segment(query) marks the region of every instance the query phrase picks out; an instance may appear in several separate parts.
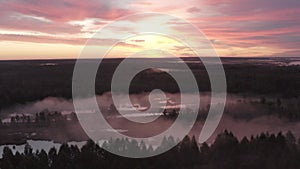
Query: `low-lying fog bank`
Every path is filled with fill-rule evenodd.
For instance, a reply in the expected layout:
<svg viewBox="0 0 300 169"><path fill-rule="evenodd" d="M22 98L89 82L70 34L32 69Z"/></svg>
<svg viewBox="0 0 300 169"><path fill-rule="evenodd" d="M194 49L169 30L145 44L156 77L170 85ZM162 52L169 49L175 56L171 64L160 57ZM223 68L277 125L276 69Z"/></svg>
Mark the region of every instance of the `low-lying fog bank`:
<svg viewBox="0 0 300 169"><path fill-rule="evenodd" d="M239 119L244 119L249 120L260 116L273 115L281 115L279 116L288 118L288 115L296 117L289 120L296 120L298 114L300 114L300 98L293 98L287 99L264 96L244 96L227 94L226 102L225 113ZM47 110L51 112L57 111L63 114L67 113L74 112L74 108L72 100L68 100L54 97L49 97L42 100L21 105L14 106L0 111L0 116L2 119L12 114L28 114L30 115ZM116 97L120 103L119 105L115 105L118 110L127 111L129 112L134 109L146 109L149 105L149 93L145 93L141 94L136 94L130 95L131 103L126 102L124 95L117 95ZM189 99L184 101L189 104L184 105L180 104L180 94L171 94L167 93L167 99L159 98L153 98L159 101L158 106L162 106L167 102L173 105L189 109L189 108L194 109L196 104L195 102L199 96L194 94L183 94L185 98ZM101 108L109 108L114 103L110 92L96 96L98 104ZM211 98L210 93L200 93L200 112L205 112L209 109ZM87 103L92 99L82 99L80 102Z"/></svg>
<svg viewBox="0 0 300 169"><path fill-rule="evenodd" d="M210 141L214 139L217 134L226 129L231 131L239 138L258 134L264 132L274 133L292 131L296 137L300 137L300 121L297 119L300 111L300 99L293 98L291 99L285 99L259 96L255 97L234 95L229 94L227 97L225 112L217 129ZM10 123L11 116L18 114L20 115L25 114L33 116L37 113L47 110L50 112L60 112L63 114L68 114L75 111L72 100L67 100L59 98L49 97L40 101L39 101L16 106L1 111L0 116L2 120L2 123ZM150 124L138 128L119 118L120 116L113 113L111 114L106 114L109 119L109 123L116 129L128 135L143 136L146 130L151 128L152 133L159 133L172 124L173 120L172 118L162 118L157 121L154 126ZM117 109L122 110L128 113L124 115L136 118L147 118L151 116L158 116L163 115L155 112L149 113L133 114L130 112L134 109L145 109L149 106L148 93L131 95L131 103L122 102L123 95L115 96L120 99L122 104L116 105ZM198 136L204 123L205 118L210 105L210 93L201 93L200 99L201 101L199 112L201 118L199 118L190 134ZM170 103L174 107L182 107L185 111L196 105L195 100L200 95L190 94L186 94L189 99L184 101L190 103L186 105L180 104L180 94L167 94L167 100L162 100L161 98L157 98L162 105ZM106 93L100 96L97 96L97 100L100 107L106 110L111 108L113 103L111 93ZM84 103L89 101L89 98L80 100ZM110 128L105 131L111 132ZM182 126L183 130L186 126Z"/></svg>

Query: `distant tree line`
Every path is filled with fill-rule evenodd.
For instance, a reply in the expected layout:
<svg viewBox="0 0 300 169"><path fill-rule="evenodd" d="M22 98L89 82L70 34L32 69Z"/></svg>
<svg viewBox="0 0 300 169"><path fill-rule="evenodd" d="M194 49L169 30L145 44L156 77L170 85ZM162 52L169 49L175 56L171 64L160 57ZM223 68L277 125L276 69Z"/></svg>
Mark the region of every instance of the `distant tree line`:
<svg viewBox="0 0 300 169"><path fill-rule="evenodd" d="M194 137L191 138L187 136L173 148L167 152L157 156L141 159L133 159L121 157L110 153L99 146L90 140L80 149L76 146L72 145L64 144L58 149L52 148L48 153L43 150L34 152L28 143L25 147L24 153L19 153L13 154L11 149L7 147L4 148L3 157L0 161L0 168L3 169L97 169L101 168L110 169L164 169L168 168L173 169L251 169L255 168L262 169L300 169L300 142L296 143L296 139L290 131L284 135L282 133L274 134L263 133L255 137L249 139L245 137L240 142L231 132L225 131L218 135L213 144L209 145L205 143L199 147ZM138 143L134 140L120 139L112 140L105 142L105 146L117 149L120 151L128 151L120 147L129 147L137 153L143 153L151 151L160 151L161 146L169 146L174 143L174 139L170 137L164 139L161 145L155 150L150 146L147 147L143 142Z"/></svg>
<svg viewBox="0 0 300 169"><path fill-rule="evenodd" d="M9 123L5 122L2 122L3 119L0 119L0 125L8 125L27 124L33 124L44 125L48 125L52 123L59 124L61 124L67 121L71 121L76 122L78 121L76 114L73 112L69 114L64 115L60 112L57 111L51 112L47 110L43 110L42 112L37 113L36 112L34 116L23 114L19 114L11 115L10 117L10 121Z"/></svg>

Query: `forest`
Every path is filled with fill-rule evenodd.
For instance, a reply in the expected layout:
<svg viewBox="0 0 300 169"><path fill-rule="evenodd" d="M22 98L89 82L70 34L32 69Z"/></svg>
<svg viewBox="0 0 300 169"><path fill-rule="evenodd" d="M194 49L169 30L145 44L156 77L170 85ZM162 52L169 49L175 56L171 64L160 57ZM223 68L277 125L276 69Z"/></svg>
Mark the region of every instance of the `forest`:
<svg viewBox="0 0 300 169"><path fill-rule="evenodd" d="M40 100L49 96L66 98L68 99L72 97L72 78L75 60L50 60L51 64L45 66L45 61L0 61L0 110L7 107L17 104L22 104L27 102ZM243 61L232 64L223 64L227 80L227 92L235 94L268 95L279 97L298 97L300 92L300 66L281 66L266 64L259 65ZM143 71L136 75L131 84L130 89L130 93L135 93L148 92L154 89L160 89L166 92L173 93L179 92L178 86L172 77L167 72L159 71ZM102 94L110 90L111 81L114 71L122 59L107 59L102 61L96 77L96 86L95 90L96 94ZM210 91L210 84L208 76L204 66L198 63L187 63L194 74L198 84L199 91ZM165 60L157 60L163 63L166 62L166 69L174 67L174 65L169 63ZM225 63L231 61L230 58L224 58L221 60ZM184 76L185 72L176 72ZM89 62L94 62L91 60L86 63L88 68ZM180 91L183 92L194 92L192 91Z"/></svg>
<svg viewBox="0 0 300 169"><path fill-rule="evenodd" d="M60 143L65 142L58 148L52 148L48 151L42 150L34 151L30 145L26 144L24 152L16 152L8 147L4 147L2 157L0 161L0 169L94 169L98 168L113 169L244 169L260 168L265 169L300 169L300 141L291 132L274 134L264 133L254 136L241 138L226 130L219 134L212 143L204 143L199 145L194 137L186 136L182 141L178 142L172 137L165 137L160 146L156 147L149 146L144 142L126 139L111 139L100 146L90 139L83 147L67 144L69 140L87 140L73 113L69 115L63 115L58 112L24 112L13 116L14 112L4 112L12 108L52 97L59 98L64 101L72 98L72 78L75 60L52 60L42 61L36 60L34 61L0 61L0 111L4 110L2 116L8 115L10 123L0 121L0 139L1 144L15 144L16 140L21 144L26 143L26 138L36 140L44 140L51 139ZM291 126L300 120L299 104L300 84L300 65L282 66L270 64L255 64L246 60L237 60L234 64L230 58L222 58L227 80L227 94L239 95L238 99L225 108L225 116L229 115L235 119L234 123L241 119L250 121L258 116L276 116ZM138 73L132 81L130 88L130 94L149 92L156 88L172 94L180 92L175 81L167 72L150 69ZM111 90L110 86L113 74L121 59L106 59L100 65L95 82L95 93L100 95ZM200 92L210 92L210 84L208 76L204 66L188 59L188 64L195 76ZM117 156L106 150L120 151L121 154L128 153L129 149L136 153L151 154L176 144L177 145L165 153L152 157L141 159L133 159ZM208 105L198 111L198 121L205 119L210 105ZM184 76L185 72L172 69L174 65L166 62L166 71L176 71ZM172 120L173 117L164 117L160 120ZM195 91L180 91L186 93L191 93ZM82 138L78 139L75 135L82 135ZM87 60L87 66L93 60ZM270 130L260 130L258 133ZM114 113L108 112L109 116Z"/></svg>
<svg viewBox="0 0 300 169"><path fill-rule="evenodd" d="M126 158L115 155L105 150L90 139L81 149L74 145L62 144L59 149L51 148L49 152L42 150L34 152L29 144L25 145L24 152L20 153L16 151L15 155L9 147L4 147L3 156L0 162L0 169L97 169L101 168L112 169L163 169L167 168L178 169L249 169L257 168L270 169L300 169L300 139L297 144L295 136L290 132L284 134L280 132L276 135L267 133L262 133L254 137L248 138L245 137L240 141L230 132L226 130L217 136L213 144L209 145L205 143L198 145L194 136L191 138L187 136L174 147L165 153L152 157L140 159ZM151 146L147 146L144 142L139 143L135 140L121 139L114 139L104 142L102 146L109 150L111 148L117 149L121 152L126 153L129 148L137 153L148 153L152 151L160 151L160 147L173 145L175 140L171 137L165 137L159 147L155 149Z"/></svg>

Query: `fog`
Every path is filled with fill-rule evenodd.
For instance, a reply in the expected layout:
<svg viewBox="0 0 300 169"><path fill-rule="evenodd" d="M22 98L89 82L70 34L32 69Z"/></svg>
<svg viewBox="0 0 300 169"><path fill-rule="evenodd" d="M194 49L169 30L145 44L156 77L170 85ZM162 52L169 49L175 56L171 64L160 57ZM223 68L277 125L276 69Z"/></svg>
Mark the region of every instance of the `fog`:
<svg viewBox="0 0 300 169"><path fill-rule="evenodd" d="M261 96L250 96L228 95L226 103L225 112L217 129L209 141L211 143L217 134L226 129L232 131L237 137L241 138L245 136L249 137L252 135L256 135L262 132L277 133L281 131L285 133L289 130L293 132L296 137L300 137L300 122L288 120L285 117L279 118L277 114L271 113L275 111L299 111L299 99L280 99L281 109L276 108L276 99L265 97L265 103L261 104ZM141 124L132 123L128 120L118 114L108 114L108 122L118 131L130 136L147 137L153 134L158 134L171 126L174 120L161 116L161 113L145 113L141 112L141 114L131 113L131 110L138 108L146 108L149 106L148 93L130 95L132 103L122 102L123 95L118 95L116 96L122 104L116 105L117 109L123 110L129 114L123 114L121 115L135 118L144 118L144 119L152 117L158 118L155 122L151 123ZM56 111L64 113L74 112L74 108L72 100L68 100L60 98L49 97L42 100L21 105L17 105L1 111L0 115L2 119L9 118L10 115L15 114L28 114L33 115L46 109L51 112ZM199 112L204 118L198 119L190 134L198 136L204 123L207 110L209 109L210 97L210 93L201 93L200 98L201 102ZM180 103L180 94L166 94L167 100L158 100L163 106L167 102L172 103L172 105L178 105L185 110L193 109L196 104L195 101L199 95L191 94L186 94L189 100L185 100L190 104L184 105ZM111 93L107 93L96 97L99 105L101 108L108 109L113 103ZM183 130L186 126L183 125L177 129L179 133L181 129ZM89 99L81 99L83 103L91 101ZM105 131L106 133L113 132L108 127Z"/></svg>

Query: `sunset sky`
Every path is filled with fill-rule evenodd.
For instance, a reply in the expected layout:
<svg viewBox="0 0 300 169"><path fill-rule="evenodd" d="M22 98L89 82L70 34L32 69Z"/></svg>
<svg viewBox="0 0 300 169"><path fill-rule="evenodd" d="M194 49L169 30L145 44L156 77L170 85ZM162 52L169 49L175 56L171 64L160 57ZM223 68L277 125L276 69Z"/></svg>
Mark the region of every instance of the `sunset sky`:
<svg viewBox="0 0 300 169"><path fill-rule="evenodd" d="M44 59L67 58L77 58L85 43L97 30L121 17L132 14L144 12L157 12L169 14L184 19L197 26L204 33L214 46L217 52L221 56L239 56L243 57L260 56L300 56L300 0L178 0L174 1L121 0L50 0L46 1L38 0L0 0L0 60L21 59ZM175 42L172 47L171 40L154 37L139 37L141 38L120 43L124 51L129 51L144 45L149 45L149 41L158 45L160 44L155 42L160 40L165 42L165 46L160 47L177 48L176 51L183 53ZM111 30L111 37L116 38L124 31L133 31L135 27L135 21L128 21L125 27L117 27ZM173 31L189 31L184 28L181 23L171 22ZM122 57L122 52L113 54L111 57ZM140 18L145 19L145 23L151 23L151 19L147 18ZM101 45L105 46L105 40Z"/></svg>

